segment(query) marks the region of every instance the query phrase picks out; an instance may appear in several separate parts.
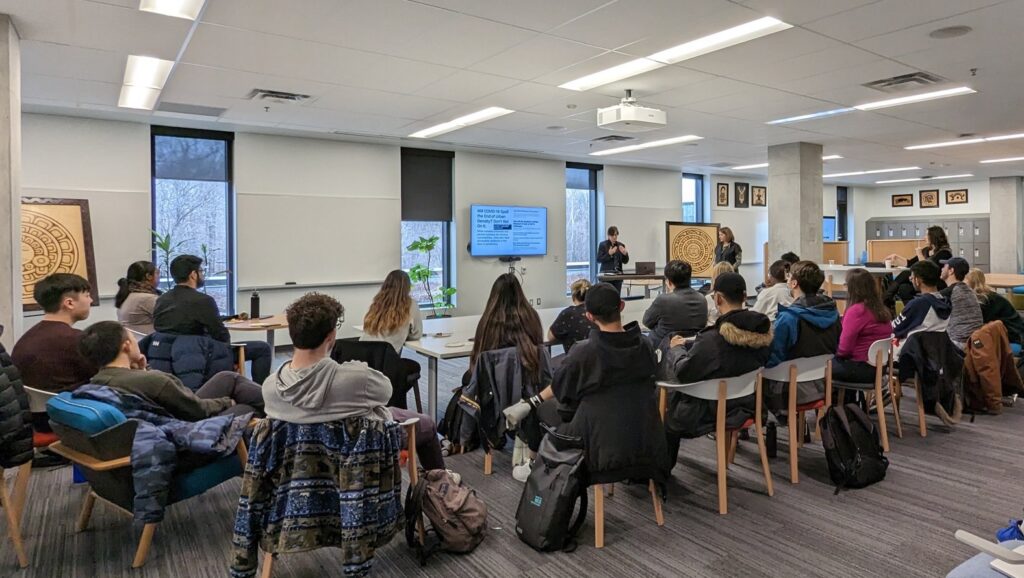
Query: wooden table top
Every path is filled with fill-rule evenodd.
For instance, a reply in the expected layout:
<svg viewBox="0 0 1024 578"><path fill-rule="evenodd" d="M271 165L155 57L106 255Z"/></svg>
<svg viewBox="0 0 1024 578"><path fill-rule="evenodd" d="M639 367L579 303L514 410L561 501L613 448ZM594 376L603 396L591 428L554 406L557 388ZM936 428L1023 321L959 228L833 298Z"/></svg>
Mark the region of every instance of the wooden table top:
<svg viewBox="0 0 1024 578"><path fill-rule="evenodd" d="M1018 274L996 273L986 273L985 276L986 282L989 286L999 288L1011 288L1019 286L1024 286L1024 275Z"/></svg>
<svg viewBox="0 0 1024 578"><path fill-rule="evenodd" d="M244 321L234 321L225 323L226 328L232 331L263 331L286 328L288 327L287 317L282 313L271 316L266 319L252 319Z"/></svg>
<svg viewBox="0 0 1024 578"><path fill-rule="evenodd" d="M600 273L598 276L599 281L631 281L654 280L662 280L665 276L662 274L643 275L628 273Z"/></svg>

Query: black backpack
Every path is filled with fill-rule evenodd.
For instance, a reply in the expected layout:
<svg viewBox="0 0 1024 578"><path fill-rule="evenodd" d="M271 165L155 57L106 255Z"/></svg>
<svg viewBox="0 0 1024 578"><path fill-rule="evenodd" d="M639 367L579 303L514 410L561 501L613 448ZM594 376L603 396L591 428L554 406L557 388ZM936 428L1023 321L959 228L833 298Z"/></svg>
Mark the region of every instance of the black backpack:
<svg viewBox="0 0 1024 578"><path fill-rule="evenodd" d="M851 403L841 406L831 406L827 409L821 425L821 434L830 476L837 487L835 493L845 488L862 488L884 479L889 462L883 454L878 433L872 421L857 404Z"/></svg>
<svg viewBox="0 0 1024 578"><path fill-rule="evenodd" d="M588 502L587 489L584 477L584 449L582 439L559 434L549 429L547 435L543 438L516 512L516 533L522 541L539 551L573 551L576 547L575 537L587 517ZM577 501L581 504L574 521L573 514Z"/></svg>
<svg viewBox="0 0 1024 578"><path fill-rule="evenodd" d="M460 386L454 389L451 398L446 407L444 415L436 430L453 444L452 453L462 453L471 451L479 447L479 438L476 434L468 439L462 439L463 420L466 414L459 403L464 388Z"/></svg>

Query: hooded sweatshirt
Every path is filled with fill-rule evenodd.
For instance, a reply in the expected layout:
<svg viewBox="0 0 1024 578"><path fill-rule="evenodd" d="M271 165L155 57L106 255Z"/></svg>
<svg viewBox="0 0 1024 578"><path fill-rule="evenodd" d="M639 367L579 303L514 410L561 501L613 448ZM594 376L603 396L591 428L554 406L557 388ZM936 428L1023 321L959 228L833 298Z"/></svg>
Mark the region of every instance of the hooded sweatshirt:
<svg viewBox="0 0 1024 578"><path fill-rule="evenodd" d="M921 331L928 331L943 332L947 330L952 307L950 303L938 293L922 293L910 301L899 316L892 322L893 333L895 337L903 340L911 334Z"/></svg>
<svg viewBox="0 0 1024 578"><path fill-rule="evenodd" d="M362 362L350 361L340 364L330 358L323 358L314 365L294 370L290 360L268 377L262 387L267 417L300 424L331 422L352 417L365 417L386 421L392 418L386 405L392 394L392 387L387 377Z"/></svg>
<svg viewBox="0 0 1024 578"><path fill-rule="evenodd" d="M802 357L810 357L837 352L841 328L836 303L825 295L805 295L794 301L790 306L780 305L775 322L771 354L765 367L774 367L786 360Z"/></svg>
<svg viewBox="0 0 1024 578"><path fill-rule="evenodd" d="M665 365L672 380L682 383L692 383L714 378L739 376L759 368L767 361L772 341L772 323L764 314L749 310L737 310L721 315L713 326L699 333L689 350L683 345L669 349L665 358Z"/></svg>

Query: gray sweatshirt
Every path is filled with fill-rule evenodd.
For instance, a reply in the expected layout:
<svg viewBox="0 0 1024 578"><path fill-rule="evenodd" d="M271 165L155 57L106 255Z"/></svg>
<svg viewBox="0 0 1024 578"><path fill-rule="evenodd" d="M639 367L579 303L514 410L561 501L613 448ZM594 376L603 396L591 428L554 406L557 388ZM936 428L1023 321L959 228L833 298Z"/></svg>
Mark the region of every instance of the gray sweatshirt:
<svg viewBox="0 0 1024 578"><path fill-rule="evenodd" d="M290 360L282 365L277 372L269 376L263 385L263 395L267 417L294 423L318 423L335 421L351 417L366 417L387 421L393 419L386 405L392 394L392 387L387 377L362 362L350 361L340 364L327 357L311 366L293 370Z"/></svg>

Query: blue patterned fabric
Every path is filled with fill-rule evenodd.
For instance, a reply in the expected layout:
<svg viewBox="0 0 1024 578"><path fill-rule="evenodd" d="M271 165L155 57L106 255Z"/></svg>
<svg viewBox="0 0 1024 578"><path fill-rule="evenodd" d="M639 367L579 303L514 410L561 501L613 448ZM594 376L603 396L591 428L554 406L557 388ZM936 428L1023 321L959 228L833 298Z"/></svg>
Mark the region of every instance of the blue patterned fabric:
<svg viewBox="0 0 1024 578"><path fill-rule="evenodd" d="M313 424L296 424L270 419L262 420L253 430L234 528L234 550L231 576L241 578L255 576L258 558L257 546L265 552L278 554L301 552L324 547L341 548L343 561L342 570L346 576L365 576L371 571L375 549L387 544L404 523L401 495L401 472L398 460L401 447L400 426L396 423L363 418L350 418L342 421Z"/></svg>

